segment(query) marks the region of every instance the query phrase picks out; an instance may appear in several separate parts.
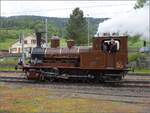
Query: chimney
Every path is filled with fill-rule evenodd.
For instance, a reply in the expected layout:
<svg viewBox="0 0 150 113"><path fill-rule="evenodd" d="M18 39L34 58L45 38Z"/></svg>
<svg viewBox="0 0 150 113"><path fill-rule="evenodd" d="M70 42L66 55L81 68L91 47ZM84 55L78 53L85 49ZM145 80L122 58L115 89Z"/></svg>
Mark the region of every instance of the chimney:
<svg viewBox="0 0 150 113"><path fill-rule="evenodd" d="M37 47L41 47L41 33L40 32L36 32L36 37Z"/></svg>

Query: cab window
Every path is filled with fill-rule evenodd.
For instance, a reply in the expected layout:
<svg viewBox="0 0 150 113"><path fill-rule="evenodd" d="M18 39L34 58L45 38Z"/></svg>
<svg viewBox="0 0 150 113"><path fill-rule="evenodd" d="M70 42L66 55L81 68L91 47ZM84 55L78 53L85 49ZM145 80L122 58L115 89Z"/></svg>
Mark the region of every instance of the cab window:
<svg viewBox="0 0 150 113"><path fill-rule="evenodd" d="M119 40L111 39L107 40L103 40L101 46L102 44L101 48L103 52L115 53L115 52L119 51L120 47L120 43Z"/></svg>

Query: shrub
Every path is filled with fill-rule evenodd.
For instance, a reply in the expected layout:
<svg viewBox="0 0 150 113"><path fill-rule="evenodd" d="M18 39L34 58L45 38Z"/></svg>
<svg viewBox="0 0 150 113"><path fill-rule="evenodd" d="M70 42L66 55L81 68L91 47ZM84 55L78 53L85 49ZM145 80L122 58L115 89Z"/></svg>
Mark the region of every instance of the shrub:
<svg viewBox="0 0 150 113"><path fill-rule="evenodd" d="M139 58L140 54L141 53L134 53L128 56L128 61L130 62L135 61Z"/></svg>

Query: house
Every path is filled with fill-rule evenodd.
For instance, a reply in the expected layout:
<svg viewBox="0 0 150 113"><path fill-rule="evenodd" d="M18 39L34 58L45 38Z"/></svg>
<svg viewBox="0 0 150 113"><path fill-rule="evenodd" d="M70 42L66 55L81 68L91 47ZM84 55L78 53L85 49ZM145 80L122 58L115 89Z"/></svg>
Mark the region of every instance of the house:
<svg viewBox="0 0 150 113"><path fill-rule="evenodd" d="M29 55L34 47L36 47L36 37L32 35L33 36L28 36L24 38L24 51L27 56ZM16 53L14 54L18 53L22 53L22 42L21 44L19 40L16 40L18 41L11 45L11 47L9 49L9 53ZM42 42L42 46L44 46L44 40L42 40L43 44Z"/></svg>

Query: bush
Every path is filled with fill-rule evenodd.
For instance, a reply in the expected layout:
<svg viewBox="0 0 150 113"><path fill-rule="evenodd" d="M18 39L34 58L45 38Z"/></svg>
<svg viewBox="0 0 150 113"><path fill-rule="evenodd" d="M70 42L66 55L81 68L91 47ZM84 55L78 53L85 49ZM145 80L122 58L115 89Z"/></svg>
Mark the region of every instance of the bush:
<svg viewBox="0 0 150 113"><path fill-rule="evenodd" d="M129 62L136 61L140 55L140 53L134 53L128 56L128 60Z"/></svg>
<svg viewBox="0 0 150 113"><path fill-rule="evenodd" d="M144 53L135 52L137 53L130 54L128 57L128 61L130 62L138 60L138 58L142 57L145 58L146 56L146 54Z"/></svg>

